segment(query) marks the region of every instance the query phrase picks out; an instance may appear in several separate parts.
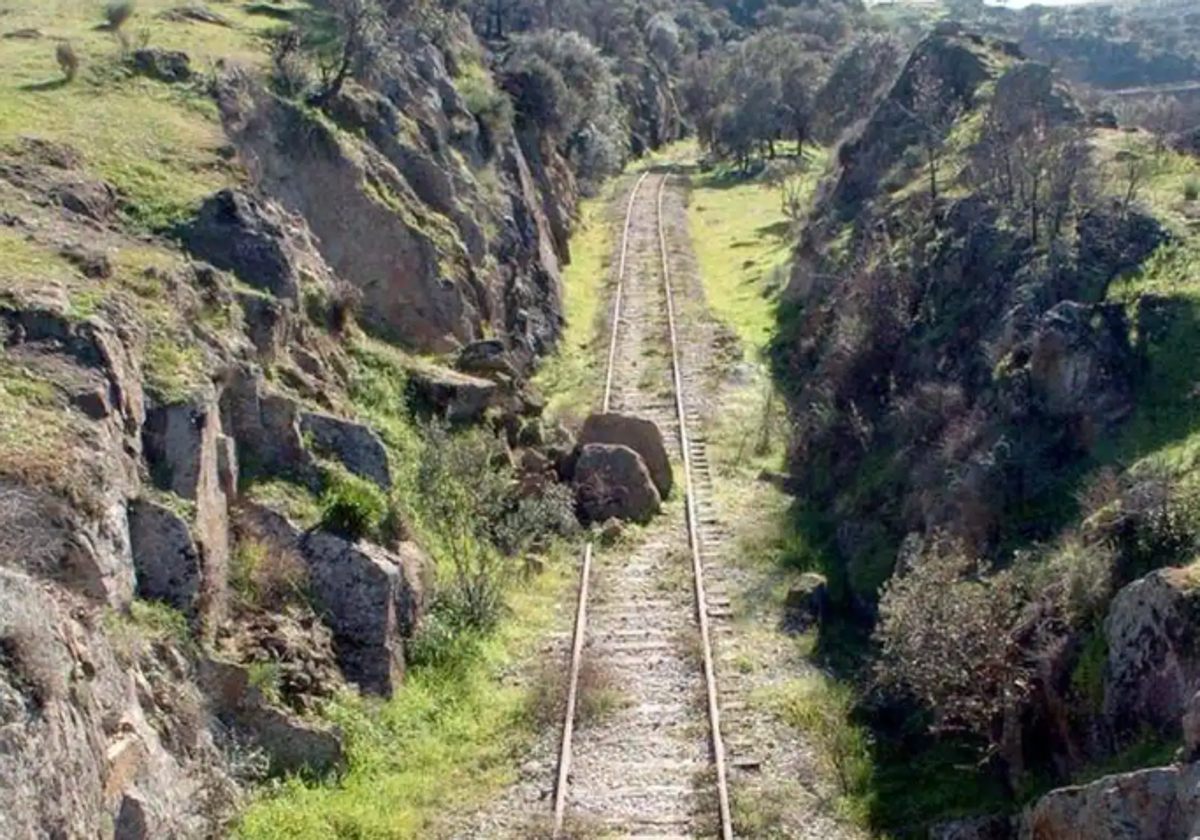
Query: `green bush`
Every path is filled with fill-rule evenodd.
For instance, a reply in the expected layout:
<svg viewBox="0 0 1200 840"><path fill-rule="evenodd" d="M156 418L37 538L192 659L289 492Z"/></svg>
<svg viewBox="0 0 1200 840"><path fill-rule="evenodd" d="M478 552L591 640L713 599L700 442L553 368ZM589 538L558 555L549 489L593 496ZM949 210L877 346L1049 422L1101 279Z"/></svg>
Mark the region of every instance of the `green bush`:
<svg viewBox="0 0 1200 840"><path fill-rule="evenodd" d="M58 44L56 50L56 59L61 69L66 80L69 82L74 80L78 72L80 61L77 54L69 42L63 41Z"/></svg>
<svg viewBox="0 0 1200 840"><path fill-rule="evenodd" d="M388 514L389 506L385 495L375 484L340 469L329 469L325 475L326 486L321 498L321 512L320 528L352 540L377 537Z"/></svg>
<svg viewBox="0 0 1200 840"><path fill-rule="evenodd" d="M511 129L514 113L512 101L508 95L496 87L492 79L482 67L474 67L471 72L465 74L456 80L456 87L462 95L469 111L482 123L491 134L494 141L507 135Z"/></svg>
<svg viewBox="0 0 1200 840"><path fill-rule="evenodd" d="M1184 197L1186 201L1193 202L1200 198L1200 182L1193 180L1188 180L1184 186Z"/></svg>
<svg viewBox="0 0 1200 840"><path fill-rule="evenodd" d="M131 0L114 0L105 6L104 14L107 27L112 31L119 31L124 24L133 17L135 10L135 3Z"/></svg>

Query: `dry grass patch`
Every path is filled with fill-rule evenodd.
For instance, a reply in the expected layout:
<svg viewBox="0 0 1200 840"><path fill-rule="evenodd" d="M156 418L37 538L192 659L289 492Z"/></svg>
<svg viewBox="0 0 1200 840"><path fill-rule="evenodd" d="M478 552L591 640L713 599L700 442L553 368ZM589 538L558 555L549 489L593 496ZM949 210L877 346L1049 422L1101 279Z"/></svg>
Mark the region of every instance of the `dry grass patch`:
<svg viewBox="0 0 1200 840"><path fill-rule="evenodd" d="M581 662L577 690L575 717L575 726L581 729L604 721L627 703L626 698L611 674L603 665L585 656ZM565 660L560 663L546 664L535 674L527 692L525 715L534 727L540 729L561 727L566 713L569 673L569 664Z"/></svg>

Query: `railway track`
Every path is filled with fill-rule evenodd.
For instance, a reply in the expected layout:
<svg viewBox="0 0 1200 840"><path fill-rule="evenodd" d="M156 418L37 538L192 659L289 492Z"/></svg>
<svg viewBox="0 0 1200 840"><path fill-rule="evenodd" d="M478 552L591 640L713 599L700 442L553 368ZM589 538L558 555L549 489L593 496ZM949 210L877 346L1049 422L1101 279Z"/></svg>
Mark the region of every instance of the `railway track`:
<svg viewBox="0 0 1200 840"><path fill-rule="evenodd" d="M608 556L587 545L582 563L554 801L553 837L569 838L572 824L600 825L607 836L667 840L733 836L714 644L714 621L728 614L728 598L713 598L705 587L705 569L722 534L711 505L712 479L702 434L702 406L694 396L703 366L686 340L678 292L674 285L663 205L670 174L648 172L638 180L630 195L623 228L602 409L648 418L659 424L675 461L682 466L683 504L670 505L631 554ZM622 702L602 724L577 729L581 697L589 688L580 679L597 672L620 691Z"/></svg>

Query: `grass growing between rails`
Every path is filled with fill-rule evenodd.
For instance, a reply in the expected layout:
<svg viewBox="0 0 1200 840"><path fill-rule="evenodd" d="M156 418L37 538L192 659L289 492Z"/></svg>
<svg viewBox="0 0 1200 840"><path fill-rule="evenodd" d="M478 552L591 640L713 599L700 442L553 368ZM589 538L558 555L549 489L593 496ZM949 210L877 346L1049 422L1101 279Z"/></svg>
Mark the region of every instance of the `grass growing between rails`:
<svg viewBox="0 0 1200 840"><path fill-rule="evenodd" d="M531 655L540 637L551 627L567 576L562 563L515 590L510 600L511 616L494 635L480 641L475 653L410 670L403 689L386 704L348 696L337 700L328 712L329 719L342 727L349 744L349 770L335 785L291 779L262 795L243 817L235 836L244 840L325 840L332 837L352 837L358 840L404 840L437 836L437 822L449 814L470 809L513 780L522 749L537 733L537 725L528 713L526 689L503 676Z"/></svg>

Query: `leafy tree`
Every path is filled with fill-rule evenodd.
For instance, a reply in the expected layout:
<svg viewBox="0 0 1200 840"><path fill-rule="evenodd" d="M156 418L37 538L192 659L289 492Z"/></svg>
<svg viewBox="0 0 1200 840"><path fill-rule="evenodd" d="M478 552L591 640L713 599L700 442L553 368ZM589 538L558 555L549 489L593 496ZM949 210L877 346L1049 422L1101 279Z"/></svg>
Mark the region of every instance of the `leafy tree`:
<svg viewBox="0 0 1200 840"><path fill-rule="evenodd" d="M610 63L591 42L576 32L546 31L515 37L504 65L505 86L515 100L519 125L547 130L584 180L595 180L618 169L624 162L628 145L627 115L618 94L618 85Z"/></svg>

